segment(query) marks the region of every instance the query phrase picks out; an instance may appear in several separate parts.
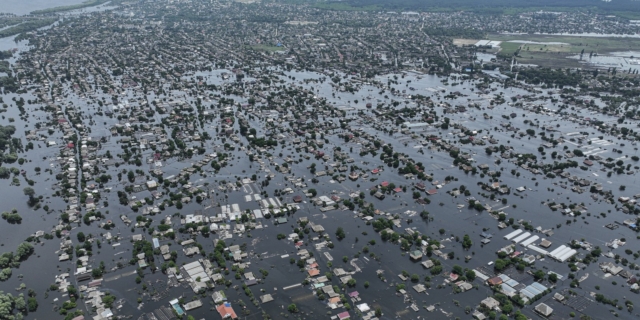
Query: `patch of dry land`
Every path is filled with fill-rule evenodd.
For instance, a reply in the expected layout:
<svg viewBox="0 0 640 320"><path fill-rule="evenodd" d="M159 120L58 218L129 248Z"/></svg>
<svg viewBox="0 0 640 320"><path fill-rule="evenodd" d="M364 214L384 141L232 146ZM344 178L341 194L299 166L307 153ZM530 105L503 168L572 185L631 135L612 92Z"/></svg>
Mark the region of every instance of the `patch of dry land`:
<svg viewBox="0 0 640 320"><path fill-rule="evenodd" d="M453 44L457 46L469 45L473 45L475 44L480 40L474 39L453 39Z"/></svg>

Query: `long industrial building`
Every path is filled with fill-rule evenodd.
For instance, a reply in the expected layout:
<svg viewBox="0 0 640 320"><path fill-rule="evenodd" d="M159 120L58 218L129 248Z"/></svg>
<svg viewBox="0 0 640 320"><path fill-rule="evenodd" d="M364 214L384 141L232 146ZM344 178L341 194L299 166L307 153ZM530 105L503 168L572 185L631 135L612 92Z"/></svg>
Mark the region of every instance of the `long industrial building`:
<svg viewBox="0 0 640 320"><path fill-rule="evenodd" d="M543 255L549 255L549 252L543 249L532 244L531 244L526 247L537 252Z"/></svg>
<svg viewBox="0 0 640 320"><path fill-rule="evenodd" d="M522 241L531 236L532 235L528 232L525 232L512 240L512 242L516 244Z"/></svg>
<svg viewBox="0 0 640 320"><path fill-rule="evenodd" d="M526 247L539 239L539 236L535 235L527 239L520 243L522 246Z"/></svg>
<svg viewBox="0 0 640 320"><path fill-rule="evenodd" d="M561 246L550 252L548 255L552 258L560 262L564 262L573 256L577 254L577 251L565 245L561 245Z"/></svg>
<svg viewBox="0 0 640 320"><path fill-rule="evenodd" d="M517 229L519 230L516 230L510 233L505 236L504 237L505 240L509 240L518 235L523 232L521 231L523 230Z"/></svg>
<svg viewBox="0 0 640 320"><path fill-rule="evenodd" d="M552 257L560 251L566 249L564 248L568 248L564 245L561 245L561 246L557 248L550 252L549 251L549 256L553 256Z"/></svg>
<svg viewBox="0 0 640 320"><path fill-rule="evenodd" d="M573 249L569 250L571 251L565 253L557 259L558 261L563 262L564 262L576 254L577 254L577 251Z"/></svg>

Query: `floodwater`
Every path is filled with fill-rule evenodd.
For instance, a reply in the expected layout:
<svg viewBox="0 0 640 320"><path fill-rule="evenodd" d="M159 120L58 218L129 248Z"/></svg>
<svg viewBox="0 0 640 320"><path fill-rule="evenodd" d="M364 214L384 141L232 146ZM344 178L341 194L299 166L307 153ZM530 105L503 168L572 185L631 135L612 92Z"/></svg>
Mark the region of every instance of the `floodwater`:
<svg viewBox="0 0 640 320"><path fill-rule="evenodd" d="M377 120L366 108L366 104L388 103L392 100L400 102L399 107L418 108L408 95L420 94L442 103L446 94L458 91L462 96L445 100L453 106L467 106L469 111L443 115L477 132L477 137L492 136L502 144L512 146L515 152L541 155L536 151L541 141L537 138L520 137L501 128L502 116L515 112L517 117L508 121L516 128L528 128L530 121L557 128L556 135L586 131L593 144L564 143L571 149L578 148L606 158L638 154L629 142L611 137L599 140L600 133L594 129L551 113L536 113L506 104L491 108L490 101L496 93L503 92L506 100L530 93L518 88L504 89L493 83L489 92L481 93L475 89L476 82L466 80L454 85L437 76L414 74L381 76L376 79L406 93L395 95L369 84L362 84L355 93L334 91L326 75L312 72L290 71L279 77L289 85L295 85L311 90L334 105L355 108L347 114L353 117L360 110L373 117L372 121L355 120L351 125L379 138L397 151L425 164L426 171L441 183L448 175L456 178L437 192L430 205L422 206L411 200L411 185L418 181L406 179L375 156L358 156L361 144L346 143L335 134L327 134L328 146L324 150L339 146L355 160L354 165L366 171L382 165L386 170L374 181L347 181L338 183L325 176L314 184L308 166L315 162L321 169L333 162L301 158L291 144L285 143L269 151L277 164L289 155L300 161L290 164L292 173L323 195L335 194L345 200L351 192L362 190L377 209L399 216L402 222L401 234L406 227L439 240L445 245L443 252L455 252L455 259L443 261L446 271L456 264L470 268L479 268L496 259L495 251L510 243L502 238L509 230L497 230L497 221L485 213L457 206L465 203L464 197L452 197L445 193L464 184L478 200L507 213L509 218L523 219L543 229L555 229L552 248L575 239L583 239L603 248L605 243L615 238L634 239L635 233L623 227L611 232L602 226L628 218L607 204L590 198L589 193L577 194L561 188L565 181L560 178L550 179L521 170L520 177L509 173L517 167L503 158L498 165L496 155L486 155L483 146L461 145L461 151L471 153L475 166L486 162L492 170L501 172L500 182L514 189L521 186L527 189L522 195L510 194L507 204L481 197L478 182L488 182L487 178L466 173L453 166L448 152L424 148L408 135L400 134L387 135L376 129L391 125ZM325 304L318 302L311 289L302 287L284 291L283 287L302 282L306 275L281 255L295 256L296 248L287 240L276 240L276 234L291 234L295 219L306 215L313 223L321 224L332 237L338 227L344 227L348 235L332 249L315 250L311 245L307 246L319 262L321 273L329 271L327 258L323 253L328 250L333 257L333 266L353 270L350 264L341 262L344 255L351 258L366 245L379 260L362 253L355 262L363 271L353 275L357 280L356 290L371 307L381 307L387 319L396 318L415 319L417 313L405 309L410 305L395 294L395 284L401 283L397 275L404 271L424 277L428 274L419 264L409 262L409 257L394 244L382 242L377 234L351 211L330 211L322 214L314 205L303 202L299 211L284 225L273 225L273 219L258 220L265 228L226 240L226 244L247 244L251 272L259 276L259 269L270 271L265 282L250 288L256 297L266 293L272 294L276 300L261 307L274 318L287 313L286 306L294 302L308 318L324 317L328 310ZM113 179L103 186L115 190L101 193L100 210L117 225L110 232L123 238L118 246L103 240L101 249L95 246L90 265L97 266L102 260L110 271L120 263L125 267L106 274L102 287L124 301L117 313L136 317L168 304L169 300L183 296L189 301L194 294L187 286L173 289L158 301L149 301L145 295L143 308L137 309L138 286L133 285L135 267L127 264L132 257L130 235L141 233L150 241L147 231L124 226L118 217L123 214L134 220L140 213L119 204L115 191L130 183L117 180L117 171L141 169L147 171L153 166L145 164L141 167L123 165L110 171ZM24 165L4 164L26 170L29 179L35 180L36 194L45 195L42 204L53 208L50 214L29 209L22 191L26 184L23 178L21 186L9 186L10 180L0 180L3 192L3 210L17 208L24 220L20 225L12 225L0 220L0 243L3 251L13 250L29 235L41 230L48 232L58 223L58 215L68 205L62 199L48 196L60 188L55 177L62 167L56 160L60 147L66 144L58 129L47 140L57 141L58 147L46 147L43 141L34 142L35 149L19 156L29 159ZM74 262L58 262L58 238L36 245L35 252L2 286L15 289L22 281L38 293L40 308L29 317L45 318L52 313L52 298L67 299L53 292L44 300L45 291L54 280L54 274L75 271ZM271 197L275 191L291 186L295 192L282 198L282 203L291 203L293 196L302 193L279 174L264 188L258 183L230 192L218 191L201 204L189 203L180 210L170 207L160 214L152 217L154 227L163 218L178 212L183 215L198 212L208 215L219 214L219 208L210 204L239 204L242 211L261 208L256 201L246 202L245 195L266 191ZM193 175L190 180L194 186L209 183L208 190L214 190L223 179L228 182L255 174L261 182L266 174L241 151L223 151L223 140L214 133L219 120L205 121L201 130L209 131L215 140L204 142L208 152L228 152L232 157L229 165L215 175L207 165L202 173ZM407 282L408 291L419 308L437 303L440 309L464 318L464 306L474 306L491 292L477 280L478 289L455 295L448 285L443 289L435 289L445 278L435 277L428 295L415 293ZM118 123L116 119L94 114L107 109L77 96L66 87L67 100L83 112L83 121L87 126L91 120L100 123L89 135L95 139L105 137L98 154L108 151L115 155L122 152L117 136L111 136L107 129ZM578 272L578 277L586 273L592 275L579 294L586 295L600 284L602 293L622 300L628 288L615 288L603 276L595 263ZM36 104L26 104L28 119L21 120L15 106L1 115L7 119L13 118L18 129L15 136L24 139L25 130L50 117ZM605 172L586 172L576 168L566 170L613 190L636 184L636 175L607 177ZM567 225L567 217L552 211L542 203L550 202L585 203L590 214L581 216ZM367 189L384 181L407 187L407 192L389 196L381 201L369 196ZM250 319L261 318L259 309L249 303L243 290L225 289L238 314L241 309L236 302L241 299L247 303ZM165 176L177 174L181 169L204 158L196 155L191 159L162 161ZM434 135L453 142L458 140L454 129L444 130L426 127L414 132L419 135ZM69 236L73 241L80 230L97 238L106 232L94 223L89 226L79 223ZM144 281L161 292L166 276L146 268ZM565 275L569 273L568 265L546 260L536 262L537 266ZM608 311L600 304L590 304L584 312L595 319L607 319ZM211 306L210 291L203 299L204 306L188 313L197 318L209 316ZM617 117L593 115L587 111L575 110L572 118L595 117L609 124L616 123ZM229 70L196 73L211 84L223 84L220 74ZM469 234L475 244L469 252L462 251L460 244L450 239ZM196 236L207 254L211 252L215 234L207 238ZM484 230L496 235L491 243L481 247L479 234ZM196 98L184 92L173 91L170 98L193 102ZM413 213L428 210L435 220L427 223ZM547 99L534 102L554 111L559 105ZM230 95L237 103L245 103L248 97ZM151 196L148 190L133 194L140 199ZM194 260L180 254L177 265ZM559 99L560 92L552 89L546 96ZM10 103L18 95L4 94L3 100ZM254 119L251 124L262 134L262 125ZM531 278L510 271L524 283ZM382 282L375 274L380 269L388 282ZM328 80L304 84L302 79ZM179 229L179 222L175 217L172 221L175 230ZM328 116L317 121L338 121ZM473 257L468 263L463 262L465 254ZM25 93L24 100L34 100L33 96ZM363 286L365 280L372 284L367 290ZM468 107L472 103L478 104L479 110ZM52 168L53 174L45 173L44 168ZM532 317L531 307L523 311ZM181 251L174 242L171 250ZM622 319L631 318L629 314L620 314ZM553 149L562 154L562 145ZM146 159L153 151L143 151ZM108 201L108 207L102 208L102 201ZM36 175L35 166L44 170ZM178 234L179 239L188 239L186 235ZM614 152L613 147L622 150L622 154ZM568 280L558 286L568 287ZM148 99L153 100L157 96L149 94ZM442 108L435 108L441 117ZM287 141L294 138L287 132ZM485 112L490 119L482 119ZM365 244L374 239L376 244ZM454 300L462 301L457 307ZM234 286L241 283L233 279Z"/></svg>
<svg viewBox="0 0 640 320"><path fill-rule="evenodd" d="M528 190L521 196L510 195L506 205L477 196L482 191L476 184L487 179L467 174L452 165L448 152L425 150L407 135L385 135L374 129L379 123L356 122L352 124L394 146L395 150L424 163L427 172L442 182L445 176L453 176L458 180L443 187L427 207L416 204L406 192L381 201L369 196L365 189L384 181L410 187L416 180L407 180L390 167L375 181L346 181L340 184L321 177L319 183L313 184L307 167L315 162L321 168L331 162L300 158L290 144L281 145L269 152L279 159L291 156L301 161L290 165L294 174L305 179L307 184L321 195L336 194L345 200L352 191L363 190L379 210L401 216L403 226L398 232L408 228L442 241L444 252L455 251L455 260L442 261L446 270L456 264L471 268L484 266L495 259L495 251L509 243L501 238L509 230L497 231L496 221L487 214L456 206L465 203L463 197L454 198L444 192L464 185L481 201L506 212L510 218L527 220L546 229L562 225L550 239L556 246L574 239L584 239L602 247L606 241L622 237L633 238L634 233L624 227L608 234L602 226L625 218L615 211L603 219L598 213L608 211L610 206L592 200L585 194L568 194L544 178L525 171L518 178L508 172L515 166L505 160L499 165L494 164L495 156L487 156L483 147L463 145L460 150L471 152L476 164L486 163L502 172L501 183L513 188L524 186ZM359 282L355 289L369 306L382 308L386 318L400 317L410 319L416 317L413 311L395 313L409 306L395 294L395 284L401 283L397 276L403 271L419 274L421 278L428 274L419 264L409 262L408 256L400 251L397 245L382 242L372 229L350 211L333 211L322 213L311 204L301 203L301 209L289 219L306 216L315 223L322 224L331 236L339 226L347 230L347 237L330 250L334 267L354 268L340 260L343 255L350 258L371 240L377 241L368 247L380 260L361 254L356 262L363 272L352 275ZM589 132L592 138L599 134L594 130L559 118L553 114L538 114L504 105L489 109L489 95L474 93L472 82L465 81L455 86L446 84L440 77L408 75L404 78L398 76L396 89L431 96L434 101L443 100L441 91L459 91L466 96L447 101L455 106L478 102L482 109L447 115L452 120L480 132L477 136L490 135L519 152L535 152L540 143L538 139L516 138L500 128L501 115L517 112L517 117L511 120L515 127L526 128L525 119L557 127L558 133ZM291 234L294 223L275 226L270 219L259 220L266 228L251 231L250 235L227 240L227 244L246 244L252 273L264 268L270 272L264 283L250 288L257 298L263 289L274 296L275 301L261 307L272 316L287 313L286 306L294 302L307 317L323 315L328 311L325 304L318 302L311 289L302 287L284 291L282 287L302 282L306 275L280 255L295 255L296 249L290 241L274 239L277 233ZM129 237L137 233L147 234L140 229L132 231L117 218L123 213L133 220L140 214L118 204L114 191L100 195L110 206L99 209L117 224L110 232L121 236L120 246L113 246L103 240L102 249L94 248L93 267L103 260L109 270L119 262L125 268L105 274L103 287L125 302L118 313L137 316L161 306L168 306L168 301L182 295L188 300L194 295L189 288L174 289L157 302L145 299L143 310L137 310L138 287L132 287L134 266L126 266L131 256ZM66 206L59 198L48 198L43 201L56 211L50 214L30 211L20 187L10 187L5 179L3 208L17 208L24 219L21 225L10 225L0 221L1 240L5 250L12 250L23 240L22 236L40 230L49 231L57 222L57 213ZM10 288L24 282L42 294L52 281L54 273L75 271L72 262L57 263L57 239L44 242L5 285ZM335 105L347 105L365 111L365 104L392 99L402 101L399 107L417 107L411 100L398 96L385 98L378 88L364 84L355 94L333 91L328 82L301 84L300 79L319 79L326 76L316 73L291 71L285 73L287 82L311 89ZM419 307L440 303L439 308L463 317L465 305L472 306L491 292L476 279L479 289L453 296L450 287L435 289L445 279L436 276L427 295L415 295L407 282L408 290ZM31 161L20 167L28 172L29 179L36 180L36 194L49 194L55 186L55 176L45 173L34 175L35 166L54 168L54 175L60 167L54 160L58 147L45 147L43 142L36 142L36 149L23 156ZM194 185L210 184L212 190L222 180L230 181L256 173L259 164L249 162L242 152L234 151L230 166L223 168L219 174L206 173L190 177ZM242 210L260 208L257 202L245 202L244 195L267 191L271 196L274 190L293 186L278 174L265 189L254 183L249 189L215 194L213 201L223 204L239 203ZM564 225L567 218L543 205L547 201L585 203L592 214L584 223L581 218L570 225ZM340 146L356 160L355 165L366 170L385 164L377 157L358 157L360 146L353 143L346 144L335 135L326 135L330 145ZM174 206L153 217L154 225L161 219L176 212L183 214L198 212L208 215L220 212L218 207L204 209L211 202L207 199L202 205L192 202L179 211ZM615 191L621 184L634 185L636 176L609 178L604 173L588 178ZM13 108L3 115L16 118L15 125L20 128L48 116L34 105L27 105L30 115L27 123L21 121ZM242 289L237 290L225 289L237 312L241 310L236 302L241 298L247 303L251 318L260 318L259 310L249 303ZM199 160L201 155L191 159L166 161L162 168L166 176L176 174L184 167ZM625 154L633 154L629 147L621 147L622 140L597 146L600 156L619 157L610 150L614 147L623 149ZM463 252L458 243L446 239L469 234L475 243L470 252ZM161 287L166 277L159 272L153 274L147 269L144 281L151 287ZM551 261L538 261L536 265L568 275L568 266ZM119 153L118 137L109 137L99 152ZM201 297L205 306L188 313L197 318L210 314L211 298ZM454 130L442 131L428 128L417 134L433 134L454 142ZM69 100L89 115L100 109L94 105L88 105L71 95ZM218 75L228 70L200 73L208 83L222 83ZM309 246L320 265L321 273L329 271L323 251L316 251ZM82 225L82 232L98 237L105 232L94 223L90 226ZM485 229L495 234L493 242L481 247L479 235ZM427 223L409 211L430 211L435 220ZM212 251L212 237L196 237L207 253ZM32 316L41 317L50 312L46 299ZM585 311L593 317L607 314L598 304ZM511 96L527 94L522 89L510 88L504 91L508 102ZM221 140L217 137L206 149L220 153ZM97 123L107 122L107 128L116 123L115 119L93 116ZM602 292L617 296L619 292L602 283ZM96 138L109 135L107 130L96 130L90 135ZM115 178L104 187L121 188L121 183ZM293 196L302 193L297 188L294 194L283 197L282 203L290 203ZM584 272L597 274L597 265L591 264ZM212 132L216 124L206 122L203 129ZM579 168L567 170L573 175L585 175ZM383 282L375 275L379 268L388 282ZM135 194L137 198L150 197L148 190ZM136 170L136 166L122 165L117 170ZM598 116L606 122L613 123L617 118ZM394 78L390 75L377 78L384 83ZM57 130L52 139L64 144ZM541 103L551 109L557 107L548 100ZM473 255L471 262L464 263L463 255ZM181 255L177 263L193 261ZM239 103L246 101L246 97L232 96ZM44 265L49 266L46 273L36 271ZM483 121L481 113L487 113L492 119ZM4 101L10 101L15 95L3 95ZM372 283L368 290L361 286L365 281ZM59 293L51 293L48 299L59 297ZM17 274L25 274L25 280L18 280ZM438 233L440 227L446 230L445 236ZM181 95L187 101L193 101L193 97ZM460 307L455 306L454 300L462 301ZM605 282L592 275L596 283ZM174 229L180 222L173 218ZM257 172L261 181L265 172ZM173 92L175 100L182 93ZM181 251L174 242L172 249ZM16 136L25 136L19 129Z"/></svg>
<svg viewBox="0 0 640 320"><path fill-rule="evenodd" d="M478 61L482 61L485 63L489 63L491 60L496 58L496 56L495 54L491 54L479 52L477 53L476 54L476 60Z"/></svg>
<svg viewBox="0 0 640 320"><path fill-rule="evenodd" d="M622 71L626 72L630 69L634 71L640 68L640 60L638 60L638 52L616 52L609 55L601 55L590 57L587 55L583 55L581 62L587 64L589 64L598 68L617 68L621 73ZM567 57L570 59L580 59L580 55L573 55Z"/></svg>
<svg viewBox="0 0 640 320"><path fill-rule="evenodd" d="M26 15L33 11L37 10L41 10L61 6L66 6L80 4L86 0L29 0L17 1L9 0L7 1L3 1L2 5L0 8L0 12L5 13L12 13L18 15Z"/></svg>

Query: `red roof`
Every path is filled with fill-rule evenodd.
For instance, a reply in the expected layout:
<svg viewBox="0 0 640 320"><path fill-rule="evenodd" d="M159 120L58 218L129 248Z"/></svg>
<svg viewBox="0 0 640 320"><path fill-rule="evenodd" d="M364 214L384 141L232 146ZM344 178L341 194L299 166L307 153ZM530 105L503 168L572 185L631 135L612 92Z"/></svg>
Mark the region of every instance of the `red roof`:
<svg viewBox="0 0 640 320"><path fill-rule="evenodd" d="M494 285L498 285L503 283L502 279L499 277L495 277L488 280L487 279L488 284L494 286Z"/></svg>
<svg viewBox="0 0 640 320"><path fill-rule="evenodd" d="M237 319L238 318L235 312L231 306L230 303L223 303L216 308L220 315L223 319L229 318L233 319Z"/></svg>
<svg viewBox="0 0 640 320"><path fill-rule="evenodd" d="M375 168L377 169L374 169L370 172L374 174L375 174L379 173L379 169Z"/></svg>
<svg viewBox="0 0 640 320"><path fill-rule="evenodd" d="M426 194L433 195L437 193L437 189L431 189L426 192L428 193Z"/></svg>
<svg viewBox="0 0 640 320"><path fill-rule="evenodd" d="M389 186L389 182L385 181L384 181L380 184L382 187L386 187Z"/></svg>
<svg viewBox="0 0 640 320"><path fill-rule="evenodd" d="M394 192L398 193L403 191L402 188L398 187L394 189Z"/></svg>
<svg viewBox="0 0 640 320"><path fill-rule="evenodd" d="M313 277L319 275L320 273L321 272L317 269L312 269L308 270L308 272L309 276Z"/></svg>
<svg viewBox="0 0 640 320"><path fill-rule="evenodd" d="M350 317L350 315L348 311L344 311L346 312L343 312L339 314L338 313L338 317L340 320L349 319Z"/></svg>

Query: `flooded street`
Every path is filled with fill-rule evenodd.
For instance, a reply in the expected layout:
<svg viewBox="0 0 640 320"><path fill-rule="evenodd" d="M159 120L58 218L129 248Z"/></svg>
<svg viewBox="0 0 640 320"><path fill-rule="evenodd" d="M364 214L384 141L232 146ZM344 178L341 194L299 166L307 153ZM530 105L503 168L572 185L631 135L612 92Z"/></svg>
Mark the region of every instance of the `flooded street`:
<svg viewBox="0 0 640 320"><path fill-rule="evenodd" d="M463 185L474 194L482 194L481 175L466 174L451 164L451 158L447 152L424 147L409 135L399 133L385 134L376 129L381 123L356 120L352 127L374 136L403 154L425 164L425 172L442 182L446 176L454 178L431 197L431 205L425 206L415 203L401 193L382 200L372 199L376 209L400 217L404 227L437 240L455 253L455 259L442 262L446 270L457 264L464 266L483 266L494 259L494 252L506 244L501 237L509 231L496 229L496 220L487 213L468 208L463 196L451 197L446 192ZM507 160L496 165L497 156L485 154L483 147L462 144L460 151L469 153L476 164L489 164L490 170L501 171L500 183L515 187L524 187L527 191L508 197L507 204L487 199L482 202L518 221L542 221L541 230L557 229L549 239L558 244L588 238L595 245L603 247L614 238L633 237L633 232L625 228L603 233L603 226L624 219L617 214L599 215L609 209L604 203L591 199L588 194L568 196L565 189L547 183L545 177L525 172L517 177L509 172L516 167ZM409 307L395 293L399 273L426 275L421 264L393 263L399 259L408 260L408 254L397 251L397 245L381 241L371 228L351 211L318 212L314 205L304 200L292 220L304 216L323 226L328 234L333 234L339 226L347 230L347 237L330 250L333 267L341 266L346 270L354 270L350 264L342 263L340 258L358 252L356 263L362 271L356 274L359 283L355 289L375 307L390 311ZM513 126L523 128L526 120L553 127L557 134L570 136L571 132L581 132L595 138L599 133L591 128L561 119L555 114L539 114L505 105L489 108L490 95L472 92L474 82L464 81L453 86L447 78L406 74L393 86L400 92L410 86L416 89L411 93L428 96L435 101L442 101L443 92L458 91L462 96L446 102L452 105L475 103L479 108L447 115L451 120L477 132L478 138L486 135L511 146L518 152L537 149L540 143L528 137L517 137L501 127L501 116L514 111L518 116L510 120ZM269 271L266 282L251 288L255 294L264 289L271 292L276 302L263 307L270 314L283 313L289 303L297 303L304 314L324 314L325 309L314 303L307 303L307 299L317 299L313 291L305 286L283 291L288 284L299 283L304 276L298 267L282 256L296 257L296 250L290 241L276 239L275 233L291 234L294 224L274 225L272 219L257 220L264 228L225 241L229 244L246 245L252 270L263 269ZM268 187L253 183L234 191L221 192L215 188L220 182L257 173L259 177L266 173L256 172L258 165L236 151L229 154L233 162L214 175L209 168L189 178L196 185L207 184L213 198L202 203L189 203L179 210L172 207L151 218L155 224L173 213L220 214L220 205L239 203L243 211L261 209L260 203L254 201L246 202L246 195L268 193L294 186L280 175L270 180ZM365 190L383 181L410 186L416 183L397 174L377 157L359 156L360 145L342 141L337 130L333 135L325 135L328 145L339 146L355 160L352 165L362 168L384 167L384 172L374 181L346 181L339 183L331 179L314 183L307 168L319 160L301 158L292 146L286 143L269 152L279 158L293 157L299 160L289 165L291 172L320 194L332 194L344 199L351 193ZM102 286L124 302L119 312L136 316L142 314L134 302L140 292L131 288L135 267L127 266L131 257L129 239L142 231L117 223L110 233L124 239L115 244L104 241L96 253L109 271L120 263L122 268L106 274ZM25 219L18 225L2 224L2 245L8 248L15 247L23 240L11 234L30 234L40 230L49 230L59 222L56 211L65 206L61 199L48 196L41 203L55 209L49 214L30 211L20 188L5 188L4 207L16 207ZM389 99L374 86L362 85L355 93L335 92L327 81L305 85L297 79L321 79L323 74L286 71L282 78L291 85L300 85L337 106L350 106L346 114L369 113L365 105ZM43 246L36 246L36 255L17 271L25 275L24 281L13 278L4 283L10 287L26 281L43 293L53 280L47 272L39 276L37 270L45 266L58 272L74 272L67 263L59 263L55 241L44 241ZM35 174L35 167L57 169L56 152L61 147L47 147L39 140L27 157L32 160L22 166L40 194L50 194L58 188L54 175L46 173ZM550 210L544 203L568 201L586 204L592 217L583 216L569 226L566 217ZM413 295L418 306L438 304L444 310L456 309L452 302L458 298L446 289L429 289L429 295ZM108 207L98 207L109 219L116 220L123 214L133 221L139 214L119 204L115 192L102 193L102 200L110 202ZM613 148L623 150L623 154L636 154L637 150L617 139L587 146L584 150L593 150L603 157L618 157ZM595 173L588 179L614 189L635 183L635 175L614 179ZM94 139L105 137L100 144L101 152L121 153L117 139L104 130L90 132ZM18 128L48 117L37 105L30 105L29 118L24 122L9 110L2 116L16 118L15 124ZM166 176L176 175L187 165L197 162L201 155L190 159L165 161L161 167ZM449 238L469 234L474 242L470 261L466 262L460 245ZM434 135L445 141L456 141L455 130L438 130L425 127L415 133ZM164 306L178 294L173 293L157 301L145 301L145 311ZM85 106L84 99L67 96L69 103L94 114L102 108ZM507 98L528 94L525 90L514 88L504 89L493 86ZM220 70L208 74L198 73L210 84L221 85ZM106 231L94 225L82 225L83 232L99 238ZM552 261L539 261L538 265L566 274L569 270ZM199 236L195 238L205 253L213 249L212 239ZM149 287L162 283L164 276L157 272L144 278ZM314 250L318 265L327 266L326 249ZM495 234L495 241L483 246L479 245L483 231ZM401 103L396 108L416 106L412 100L401 96L392 96ZM92 116L83 121L106 122L105 129L116 123L111 119ZM220 138L216 137L208 144L211 151L222 152ZM489 293L482 285L478 289L464 294L481 298ZM226 290L230 300L240 299L245 295L241 290ZM115 179L103 185L105 190L118 188L121 183ZM417 213L426 209L431 213L432 221L422 220ZM197 317L209 314L206 306L189 313ZM597 264L578 272L598 275ZM289 204L298 192L281 197L281 202ZM150 197L148 190L133 194L139 199ZM215 136L212 125L205 123L202 129ZM118 166L118 171L136 170L136 166ZM175 92L175 97L193 101L192 97ZM376 273L380 269L388 282L382 283ZM582 175L582 169L567 169L570 174ZM364 289L360 284L369 281L375 289ZM383 83L395 77L390 75L377 79ZM246 97L228 96L242 104ZM54 135L51 139L64 146L64 141ZM413 310L397 316L412 318ZM4 101L12 100L16 95L3 95ZM555 104L548 102L543 108L553 109ZM434 288L443 280L435 279L431 284ZM312 250L313 245L303 240L307 249ZM178 258L177 265L191 260ZM369 254L361 253L364 246L368 246ZM616 122L612 116L603 122ZM189 296L190 289L185 288L184 295ZM330 168L320 161L320 168ZM599 310L597 304L590 313ZM25 137L19 130L15 135ZM489 119L481 119L484 113Z"/></svg>
<svg viewBox="0 0 640 320"><path fill-rule="evenodd" d="M324 49L307 61L291 49L292 43L250 42L232 45L214 37L231 29L227 26L215 33L189 26L184 17L199 19L202 10L174 16L176 7L144 2L96 6L60 14L58 23L27 34L0 39L0 50L9 51L0 104L2 144L2 211L0 246L3 250L3 292L27 291L40 305L25 315L30 319L90 317L165 320L188 314L196 319L217 319L233 312L243 319L323 318L382 319L448 319L498 315L538 319L542 303L556 311L549 319L577 317L635 319L633 282L638 270L637 232L638 120L632 93L608 94L603 70L543 70L496 61L497 54L458 47L451 51L419 29L416 51L437 52L437 57L404 57L392 51L373 52L358 35L353 38L359 51L347 55L348 45L333 47L340 63L329 63ZM600 69L619 64L625 69L634 67L640 52L621 52L581 60ZM292 37L296 42L313 41L311 48L325 48L326 38L306 32ZM4 9L16 14L38 9L44 3L28 2ZM34 252L13 260L13 254L28 241ZM376 64L364 66L346 61L368 55ZM288 33L315 23L288 22ZM501 308L487 307L487 296L499 299ZM504 63L496 70L472 70L493 63ZM241 14L234 29L253 23ZM636 83L629 79L622 88L633 88ZM107 29L103 21L119 21ZM260 33L277 35L279 28ZM55 5L78 4L64 0Z"/></svg>

